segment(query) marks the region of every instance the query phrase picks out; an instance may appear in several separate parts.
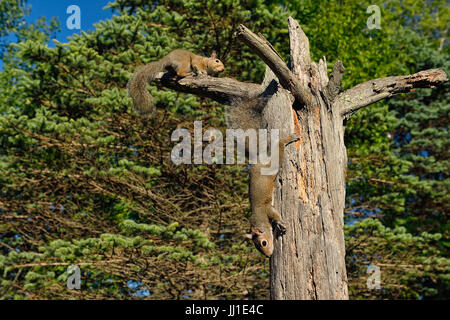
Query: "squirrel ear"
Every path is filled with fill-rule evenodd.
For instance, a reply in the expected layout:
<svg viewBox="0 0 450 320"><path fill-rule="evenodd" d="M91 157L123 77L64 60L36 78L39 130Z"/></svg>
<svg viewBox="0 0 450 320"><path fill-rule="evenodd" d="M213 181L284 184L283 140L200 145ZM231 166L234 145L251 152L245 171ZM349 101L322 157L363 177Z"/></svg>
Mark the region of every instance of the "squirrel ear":
<svg viewBox="0 0 450 320"><path fill-rule="evenodd" d="M255 227L253 227L252 229L251 227L251 232L255 234L260 235L264 233L264 231L259 228Z"/></svg>
<svg viewBox="0 0 450 320"><path fill-rule="evenodd" d="M243 236L247 239L251 239L250 240L252 239L252 235L250 234L246 234Z"/></svg>
<svg viewBox="0 0 450 320"><path fill-rule="evenodd" d="M214 59L216 58L216 51L213 51L211 55L211 58Z"/></svg>

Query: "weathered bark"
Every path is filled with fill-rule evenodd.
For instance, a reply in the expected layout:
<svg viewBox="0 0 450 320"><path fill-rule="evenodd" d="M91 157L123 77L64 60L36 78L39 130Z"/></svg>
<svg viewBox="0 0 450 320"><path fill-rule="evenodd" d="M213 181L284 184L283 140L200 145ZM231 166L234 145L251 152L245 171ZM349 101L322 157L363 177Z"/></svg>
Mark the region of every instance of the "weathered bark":
<svg viewBox="0 0 450 320"><path fill-rule="evenodd" d="M437 85L447 81L447 77L444 71L437 69L430 69L410 75L402 76L396 76L377 79L369 81L359 84L352 88L340 94L336 100L335 105L340 106L341 112L343 117L348 118L354 113L361 108L374 103L380 100L388 98L396 94L403 93L411 91L415 88L433 88Z"/></svg>
<svg viewBox="0 0 450 320"><path fill-rule="evenodd" d="M206 76L191 76L180 78L172 77L168 74L160 73L155 80L155 82L165 87L181 92L194 94L203 97L209 98L221 103L229 105L242 99L250 99L261 94L264 89L261 85L250 83L243 83L234 79L228 78L218 78Z"/></svg>
<svg viewBox="0 0 450 320"><path fill-rule="evenodd" d="M306 105L292 112L292 96L287 90L278 90L266 109L266 120L271 128L282 128L281 137L295 131L300 135L301 139L294 147L288 148L280 174L274 197L276 208L281 212L283 221L288 228L287 233L276 240L274 253L271 259L271 299L348 299L343 226L343 217L345 198L345 170L347 162L344 141L344 129L339 110L334 110L329 103L335 93L334 87L342 78L339 74L343 72L339 63L331 88L326 86L329 84L325 61L321 60L319 64L311 63L305 69L310 71L306 83L310 83L310 94L316 103ZM295 75L300 78L304 67L295 67L295 61L310 61L309 51L301 50L307 40L298 24L294 21L290 21L291 58L293 70L301 73ZM267 73L264 85L275 80L272 73ZM329 98L323 99L328 90L334 93Z"/></svg>
<svg viewBox="0 0 450 320"><path fill-rule="evenodd" d="M272 45L265 40L257 36L244 26L240 25L237 31L237 37L242 39L245 43L251 47L260 58L267 64L277 77L279 82L285 89L289 90L294 97L303 105L311 103L312 97L306 88L302 86L297 78L289 69L280 56L275 50Z"/></svg>
<svg viewBox="0 0 450 320"><path fill-rule="evenodd" d="M250 98L264 93L268 101L262 113L268 128L278 128L282 138L295 131L300 135L301 140L287 147L274 194L274 205L278 209L287 228L287 234L276 239L274 253L271 258L271 274L270 279L272 299L348 299L347 279L345 266L344 227L343 218L345 199L345 175L347 164L346 150L344 142L344 121L359 109L372 103L399 93L422 87L432 87L448 80L442 70L428 70L407 76L390 77L368 81L339 94L340 84L345 70L342 62L337 61L329 78L325 57L317 63L311 62L308 39L297 22L290 17L289 22L290 50L290 62L288 67L266 39L259 37L243 26L238 27L237 36L254 50L268 66L263 84L242 83L232 79L222 79L207 77L190 77L175 79L160 76L158 80L160 84L179 91L192 93L229 104L237 100Z"/></svg>

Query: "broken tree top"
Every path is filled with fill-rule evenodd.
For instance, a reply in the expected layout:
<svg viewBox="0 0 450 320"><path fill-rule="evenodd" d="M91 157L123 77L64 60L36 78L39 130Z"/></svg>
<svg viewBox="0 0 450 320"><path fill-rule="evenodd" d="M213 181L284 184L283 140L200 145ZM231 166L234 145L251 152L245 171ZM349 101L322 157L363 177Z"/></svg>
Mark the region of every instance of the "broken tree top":
<svg viewBox="0 0 450 320"><path fill-rule="evenodd" d="M291 45L291 56L290 67L286 64L271 44L261 35L256 35L242 24L238 27L236 36L247 45L263 60L276 76L281 87L289 91L298 103L305 106L316 106L314 95L322 93L333 108L339 107L341 115L345 118L349 118L354 112L361 108L400 93L408 92L415 88L432 88L448 80L445 72L439 69L424 70L414 74L402 76L395 76L371 80L357 85L339 94L339 89L345 69L341 61L336 62L330 75L328 76L325 57L321 59L318 64L311 61L309 49L309 41L305 34L296 20L289 18L289 34ZM262 85L239 81L229 78L202 77L190 76L179 79L160 73L156 80L161 85L178 91L197 95L203 97L207 97L224 104L231 104L242 99L249 99L261 95L265 89Z"/></svg>

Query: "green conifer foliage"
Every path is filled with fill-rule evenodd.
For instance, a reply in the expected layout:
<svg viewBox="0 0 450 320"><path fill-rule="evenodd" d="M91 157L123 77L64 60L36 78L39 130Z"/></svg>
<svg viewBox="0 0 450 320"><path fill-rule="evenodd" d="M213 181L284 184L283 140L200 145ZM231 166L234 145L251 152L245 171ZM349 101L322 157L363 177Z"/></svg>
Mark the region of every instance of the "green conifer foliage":
<svg viewBox="0 0 450 320"><path fill-rule="evenodd" d="M269 263L242 237L248 228L249 209L246 167L234 165L174 165L170 159L172 131L183 126L192 132L194 120L203 120L204 127L224 128L223 106L208 100L148 85L159 110L154 119L143 119L134 114L125 85L135 70L143 64L157 60L175 48L185 48L201 55L209 55L214 49L226 67L226 77L261 82L265 64L235 39L234 30L241 23L265 36L284 57L288 54L287 18L291 14L298 18L310 40L314 59L326 55L330 68L339 57L347 68L344 87L373 78L406 72L414 55L403 49L395 39L396 28L365 31L366 6L358 1L292 1L281 6L275 1L250 0L166 1L116 0L107 6L116 13L112 19L97 23L94 30L73 36L67 43L56 43L55 48L48 48L48 40L57 27L54 22L22 26L23 17L27 13L24 1L0 1L0 12L11 12L10 16L0 15L0 37L14 31L19 41L3 50L3 70L0 74L0 299L143 299L241 299L268 298ZM347 143L350 160L348 194L349 213L382 210L387 222L396 221L388 228L375 219L347 226L347 259L351 298L393 298L444 297L448 291L448 262L441 248L446 243L444 230L435 226L419 230L399 228L399 215L405 213L414 218L437 213L440 226L445 221L448 149L444 100L445 89L421 92L417 104L407 104L412 113L400 113L405 102L393 114L386 104L379 104L361 112L348 123ZM381 265L383 291L368 291L365 285L367 261ZM81 268L82 291L67 289L68 269L72 264ZM397 146L388 134L408 133L413 137L410 141ZM442 26L437 23L424 31L425 36ZM418 154L423 149L431 152L427 158ZM394 14L387 21L395 21L399 17ZM414 68L425 67L424 60ZM394 6L402 1L388 1Z"/></svg>
<svg viewBox="0 0 450 320"><path fill-rule="evenodd" d="M134 114L126 89L127 80L140 65L156 60L176 48L185 48L204 55L216 50L228 67L229 77L235 72L243 80L261 77L264 65L244 50L235 48L234 29L241 22L265 32L271 41L286 29L287 13L280 9L272 10L261 2L214 1L200 4L193 1L161 1L150 7L138 1L117 1L109 6L120 13L110 20L99 22L94 30L73 36L68 43L56 43L56 48L48 48L45 39L28 37L11 48L16 59L5 62L0 100L1 236L0 270L2 283L0 296L7 299L66 298L160 298L267 298L268 261L261 257L243 237L248 227L247 177L244 168L237 166L176 166L170 161L171 132L182 125L192 131L194 120L203 120L210 126L220 127L223 123L221 106L173 91L151 88L157 102L158 113L154 119L142 119ZM83 291L69 290L66 284L69 265L81 266Z"/></svg>
<svg viewBox="0 0 450 320"><path fill-rule="evenodd" d="M410 230L419 231L428 231L433 230L448 233L448 226L449 197L448 192L450 186L449 173L449 157L450 137L448 132L449 122L449 105L450 97L448 83L434 90L422 90L400 99L391 100L390 104L395 111L398 119L394 133L395 134L396 150L400 157L410 162L408 174L412 176L412 185L415 192L406 199L404 217L398 217L395 222L406 227ZM441 68L448 73L450 71L449 54L435 49L426 43L419 46L416 45L417 41L413 41L417 36L413 33L404 35L411 37L409 48L416 59L409 67L417 70L423 68Z"/></svg>

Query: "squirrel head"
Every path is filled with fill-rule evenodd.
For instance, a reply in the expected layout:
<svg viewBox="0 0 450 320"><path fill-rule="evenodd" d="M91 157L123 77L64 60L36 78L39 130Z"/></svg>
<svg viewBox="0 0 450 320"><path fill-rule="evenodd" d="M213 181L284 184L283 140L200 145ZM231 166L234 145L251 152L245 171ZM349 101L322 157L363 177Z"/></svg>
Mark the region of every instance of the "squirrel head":
<svg viewBox="0 0 450 320"><path fill-rule="evenodd" d="M224 71L225 69L223 64L216 56L216 52L214 51L211 56L212 57L208 58L207 67L207 73L210 74L217 74Z"/></svg>
<svg viewBox="0 0 450 320"><path fill-rule="evenodd" d="M251 238L256 248L263 254L268 257L272 255L274 247L273 246L273 235L271 228L272 229L270 226L270 230L264 230L260 228L256 227L252 227L251 230L251 234L247 237Z"/></svg>

